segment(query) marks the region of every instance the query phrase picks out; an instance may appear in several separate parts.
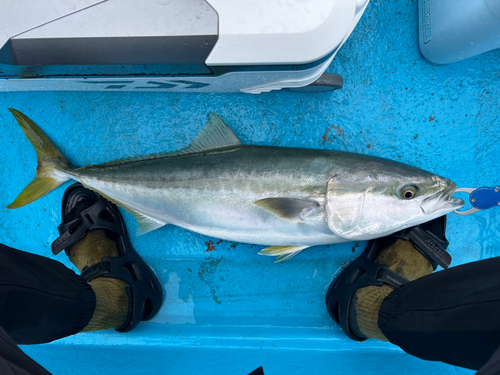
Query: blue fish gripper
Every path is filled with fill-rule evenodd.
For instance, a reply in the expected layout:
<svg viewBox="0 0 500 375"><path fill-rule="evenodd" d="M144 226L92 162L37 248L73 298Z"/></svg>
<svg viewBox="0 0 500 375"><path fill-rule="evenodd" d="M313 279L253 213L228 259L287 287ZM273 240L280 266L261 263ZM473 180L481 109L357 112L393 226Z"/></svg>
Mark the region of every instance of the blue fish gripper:
<svg viewBox="0 0 500 375"><path fill-rule="evenodd" d="M500 189L499 185L494 187L468 188L460 188L455 190L455 193L464 192L469 194L469 202L473 208L465 211L461 211L455 210L454 212L460 215L468 215L482 210L486 210L500 205Z"/></svg>

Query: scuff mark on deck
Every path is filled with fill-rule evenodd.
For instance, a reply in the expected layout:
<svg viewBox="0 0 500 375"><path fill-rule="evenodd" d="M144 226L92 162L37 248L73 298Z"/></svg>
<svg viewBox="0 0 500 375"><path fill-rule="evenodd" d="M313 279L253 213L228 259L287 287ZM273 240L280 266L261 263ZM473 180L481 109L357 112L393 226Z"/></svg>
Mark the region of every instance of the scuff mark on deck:
<svg viewBox="0 0 500 375"><path fill-rule="evenodd" d="M196 322L194 316L194 303L191 293L186 300L179 297L179 291L181 278L174 272L169 274L168 283L164 285L165 295L165 300L162 307L158 313L150 322L165 324L171 324L175 325L180 324L195 324Z"/></svg>
<svg viewBox="0 0 500 375"><path fill-rule="evenodd" d="M199 279L205 283L209 288L213 299L219 306L222 302L217 298L216 292L216 288L213 284L214 279L213 276L217 270L217 268L221 261L220 259L205 258L206 262L201 265L198 274Z"/></svg>

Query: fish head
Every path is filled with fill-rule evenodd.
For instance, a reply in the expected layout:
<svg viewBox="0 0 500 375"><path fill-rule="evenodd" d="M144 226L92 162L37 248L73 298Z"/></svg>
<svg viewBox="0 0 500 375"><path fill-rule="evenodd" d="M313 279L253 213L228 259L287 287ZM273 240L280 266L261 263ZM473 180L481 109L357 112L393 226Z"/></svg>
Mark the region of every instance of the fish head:
<svg viewBox="0 0 500 375"><path fill-rule="evenodd" d="M342 173L336 175L329 180L325 200L325 217L329 229L336 234L348 240L367 240L385 236L406 228L423 223L444 215L463 206L463 200L452 197L457 185L451 180L411 166L382 159L374 161L366 161L361 165L352 165Z"/></svg>

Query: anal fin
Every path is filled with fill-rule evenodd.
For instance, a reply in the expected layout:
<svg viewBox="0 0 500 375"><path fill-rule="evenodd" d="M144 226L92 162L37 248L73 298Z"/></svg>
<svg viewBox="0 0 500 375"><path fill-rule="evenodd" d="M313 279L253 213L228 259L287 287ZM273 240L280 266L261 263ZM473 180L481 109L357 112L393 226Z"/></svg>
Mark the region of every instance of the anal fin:
<svg viewBox="0 0 500 375"><path fill-rule="evenodd" d="M155 230L166 225L167 223L162 222L158 220L145 215L133 210L128 209L138 221L139 228L136 234L138 236L142 235Z"/></svg>
<svg viewBox="0 0 500 375"><path fill-rule="evenodd" d="M274 263L278 263L289 259L293 257L303 250L309 247L308 245L289 245L287 246L271 246L260 251L259 255L273 256L277 257Z"/></svg>
<svg viewBox="0 0 500 375"><path fill-rule="evenodd" d="M94 191L106 199L131 213L135 217L137 221L139 226L138 230L136 234L138 236L142 235L157 229L164 226L169 223L163 222L143 214L121 203L98 190L88 185L83 181L80 182L87 188Z"/></svg>

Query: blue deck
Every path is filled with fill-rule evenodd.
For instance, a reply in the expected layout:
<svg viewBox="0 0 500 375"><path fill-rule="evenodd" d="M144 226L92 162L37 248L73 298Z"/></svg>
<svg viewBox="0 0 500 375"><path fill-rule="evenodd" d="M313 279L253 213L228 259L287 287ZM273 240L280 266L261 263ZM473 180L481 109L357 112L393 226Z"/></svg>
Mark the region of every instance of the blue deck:
<svg viewBox="0 0 500 375"><path fill-rule="evenodd" d="M244 94L205 94L46 92L0 93L0 126L3 133L0 155L0 241L10 246L51 257L50 244L57 236L63 187L27 207L12 211L4 209L34 176L36 164L35 153L6 108L13 107L33 118L75 166L103 162L122 157L174 150L186 146L202 128L210 111L218 113L243 141L249 144L336 149L376 155L412 164L452 179L461 187L491 186L500 182L498 163L499 143L500 54L497 50L455 65L435 66L423 59L418 50L417 2L383 1L373 0L357 27L328 70L344 75L345 87L338 92L309 94L282 91L255 96ZM346 338L328 316L323 302L325 290L334 273L363 249L365 243L315 247L282 264L273 264L273 258L256 255L261 247L221 241L169 226L140 237L131 236L135 247L159 275L166 289L166 302L154 322L142 324L133 333L121 334L111 331L76 335L51 344L22 348L54 374L82 373L95 374L247 374L262 364L266 374L465 374L469 371L413 358L392 345L371 340L364 343L355 343ZM467 217L449 214L450 251L455 265L500 255L497 229L500 223L500 210L494 209ZM136 224L132 216L126 212L125 217L131 233L135 232ZM56 259L71 266L62 254Z"/></svg>

